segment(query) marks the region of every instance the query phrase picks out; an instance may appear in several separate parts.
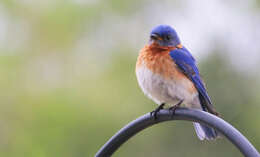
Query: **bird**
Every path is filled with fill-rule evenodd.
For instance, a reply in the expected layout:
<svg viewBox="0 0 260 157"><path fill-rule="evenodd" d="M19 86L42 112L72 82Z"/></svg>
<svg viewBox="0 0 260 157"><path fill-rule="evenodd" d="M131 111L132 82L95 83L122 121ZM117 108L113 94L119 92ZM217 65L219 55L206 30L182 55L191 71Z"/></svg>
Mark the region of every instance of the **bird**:
<svg viewBox="0 0 260 157"><path fill-rule="evenodd" d="M164 108L165 104L169 104L171 106L168 110L172 110L174 115L176 108L183 104L183 105L188 108L198 109L219 116L219 114L213 106L210 98L207 92L206 87L202 79L195 59L189 51L188 49L183 46L175 29L168 25L160 25L153 28L150 34L149 42L140 50L136 64L136 73L137 81L144 94L154 101L155 103L159 105L151 114L156 121L157 117L157 113ZM218 132L212 128L196 122L193 122L196 134L200 140L212 140L221 136Z"/></svg>

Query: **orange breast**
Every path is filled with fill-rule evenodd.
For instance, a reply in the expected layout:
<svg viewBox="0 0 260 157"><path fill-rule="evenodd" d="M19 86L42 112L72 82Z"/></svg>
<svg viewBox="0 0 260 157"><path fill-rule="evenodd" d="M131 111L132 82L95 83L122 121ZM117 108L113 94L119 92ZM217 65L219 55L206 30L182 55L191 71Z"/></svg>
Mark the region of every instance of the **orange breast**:
<svg viewBox="0 0 260 157"><path fill-rule="evenodd" d="M169 54L169 52L173 49L171 48L163 48L157 47L153 45L148 45L150 46L146 46L142 49L141 50L137 61L136 68L140 67L141 66L145 66L154 73L162 76L166 79L180 79L185 76L177 69L177 66L172 59Z"/></svg>
<svg viewBox="0 0 260 157"><path fill-rule="evenodd" d="M170 47L158 47L157 45L151 44L153 45L148 45L141 49L136 65L137 69L143 66L144 66L150 70L155 74L159 74L161 76L165 79L169 80L173 80L177 82L184 83L186 87L187 87L189 92L193 92L197 90L196 89L193 83L179 70L171 57L170 58L169 52L176 48Z"/></svg>

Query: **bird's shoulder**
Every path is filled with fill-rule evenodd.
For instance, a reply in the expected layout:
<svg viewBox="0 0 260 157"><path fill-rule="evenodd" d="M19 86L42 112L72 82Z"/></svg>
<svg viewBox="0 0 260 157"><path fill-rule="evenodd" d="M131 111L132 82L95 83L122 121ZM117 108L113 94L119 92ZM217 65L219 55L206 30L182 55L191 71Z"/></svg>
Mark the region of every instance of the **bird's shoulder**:
<svg viewBox="0 0 260 157"><path fill-rule="evenodd" d="M169 55L170 53L171 58L175 61L181 61L185 62L189 64L196 64L196 61L189 51L185 48L180 48L182 49L175 49L171 51L170 51Z"/></svg>
<svg viewBox="0 0 260 157"><path fill-rule="evenodd" d="M196 61L189 51L185 48L180 48L182 49L176 49L169 52L171 53L169 53L172 59L178 66L186 75L191 75L191 76L195 75L199 75L199 71L196 64Z"/></svg>

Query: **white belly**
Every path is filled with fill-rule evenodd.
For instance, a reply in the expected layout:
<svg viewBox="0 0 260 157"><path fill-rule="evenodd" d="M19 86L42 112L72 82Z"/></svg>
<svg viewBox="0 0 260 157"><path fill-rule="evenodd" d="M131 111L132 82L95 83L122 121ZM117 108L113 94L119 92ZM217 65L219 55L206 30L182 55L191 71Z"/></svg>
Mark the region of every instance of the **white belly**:
<svg viewBox="0 0 260 157"><path fill-rule="evenodd" d="M136 69L136 72L137 78L139 85L144 93L150 98L158 104L165 103L172 105L174 105L180 101L180 100L184 100L184 104L190 107L191 106L200 106L199 104L198 93L193 93L191 94L187 89L187 85L185 82L179 81L177 82L173 80L166 80L157 74L153 74L150 70L143 66Z"/></svg>

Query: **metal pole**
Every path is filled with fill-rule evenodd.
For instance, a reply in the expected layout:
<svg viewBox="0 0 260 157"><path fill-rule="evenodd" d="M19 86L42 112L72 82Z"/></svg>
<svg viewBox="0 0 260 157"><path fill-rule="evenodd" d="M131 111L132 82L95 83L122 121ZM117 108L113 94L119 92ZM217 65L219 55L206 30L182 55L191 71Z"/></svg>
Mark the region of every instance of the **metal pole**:
<svg viewBox="0 0 260 157"><path fill-rule="evenodd" d="M236 129L231 125L220 118L206 112L198 110L183 108L177 108L173 117L171 112L168 110L162 110L157 114L159 118L155 120L150 116L150 112L144 115L131 122L121 129L103 145L101 149L96 153L95 157L108 157L112 155L121 145L133 136L144 129L158 123L166 121L175 120L184 120L197 122L205 124L214 128L220 132L234 144L240 151L245 157L260 157L259 153L249 141Z"/></svg>

